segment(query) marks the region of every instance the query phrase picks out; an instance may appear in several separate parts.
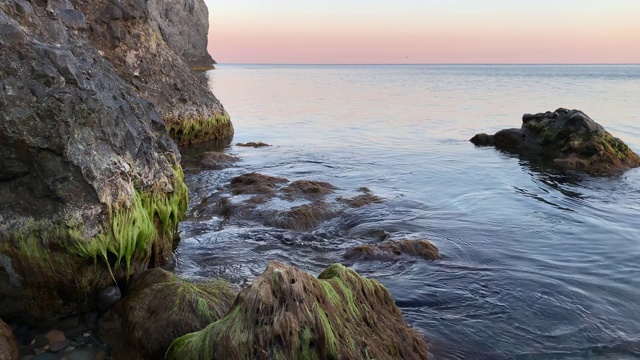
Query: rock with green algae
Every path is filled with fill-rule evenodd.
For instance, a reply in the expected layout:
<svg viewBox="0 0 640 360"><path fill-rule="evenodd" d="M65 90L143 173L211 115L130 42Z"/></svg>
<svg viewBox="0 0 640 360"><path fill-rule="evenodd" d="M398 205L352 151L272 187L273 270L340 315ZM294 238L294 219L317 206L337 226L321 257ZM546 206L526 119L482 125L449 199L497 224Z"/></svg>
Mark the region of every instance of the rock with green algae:
<svg viewBox="0 0 640 360"><path fill-rule="evenodd" d="M400 310L385 287L377 281L364 278L352 270L336 263L329 267L316 278L294 267L289 267L277 262L272 262L263 274L255 279L251 286L240 292L233 306L226 316L202 330L176 339L168 350L165 358L169 360L252 359L427 359L427 343L420 333L408 326Z"/></svg>
<svg viewBox="0 0 640 360"><path fill-rule="evenodd" d="M580 171L595 175L610 175L640 166L640 157L635 153L621 140L613 136L602 127L581 111L560 108L556 111L536 114L524 114L521 129L504 129L494 135L480 134L473 137L470 141L477 145L492 146L502 150L518 154L526 158L538 158L552 160L555 166L565 169Z"/></svg>
<svg viewBox="0 0 640 360"><path fill-rule="evenodd" d="M237 294L228 282L221 280L211 280L194 282L182 279L178 275L159 269L150 269L132 281L126 297L111 308L101 320L100 331L101 339L112 348L114 358L131 359L161 359L173 340L184 335L201 329L223 317L230 308Z"/></svg>
<svg viewBox="0 0 640 360"><path fill-rule="evenodd" d="M179 1L97 0L91 1L71 0L72 4L83 13L87 23L87 34L93 45L112 63L115 70L130 86L135 93L153 104L165 122L171 136L180 146L233 137L234 131L229 115L222 104L210 91L208 79L204 74L195 73L180 55L189 57L184 51L204 39L199 36L191 36L186 33L199 32L209 24L202 24L209 20L200 13L192 10L207 8L202 1ZM175 18L178 14L193 21L179 23L180 29L161 25L162 18ZM172 35L177 30L184 38L179 47Z"/></svg>
<svg viewBox="0 0 640 360"><path fill-rule="evenodd" d="M348 260L374 260L391 261L400 259L403 255L416 257L428 260L435 260L442 259L438 248L427 240L394 240L371 245L359 245L347 251L344 256Z"/></svg>
<svg viewBox="0 0 640 360"><path fill-rule="evenodd" d="M4 0L0 5L0 316L27 320L48 319L89 310L95 307L95 293L117 281L125 282L129 276L163 263L172 256L178 223L187 209L188 195L179 163L180 155L161 118L149 102L138 97L114 70L113 66L92 44L86 35L87 19L67 1L30 2L23 0Z"/></svg>

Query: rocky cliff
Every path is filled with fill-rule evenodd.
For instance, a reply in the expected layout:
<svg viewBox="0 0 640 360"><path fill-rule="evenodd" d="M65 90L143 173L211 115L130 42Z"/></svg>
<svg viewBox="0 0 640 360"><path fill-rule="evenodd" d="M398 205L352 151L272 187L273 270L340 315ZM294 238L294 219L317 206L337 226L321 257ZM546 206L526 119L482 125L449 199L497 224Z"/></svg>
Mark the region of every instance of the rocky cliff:
<svg viewBox="0 0 640 360"><path fill-rule="evenodd" d="M97 29L104 25L110 29L110 40L115 42L118 25L110 20L97 25L94 17L112 5L99 1L76 8L67 0L32 1L20 0L3 0L0 4L0 315L48 318L94 308L94 292L154 265L160 265L171 256L178 223L187 208L187 190L183 182L177 147L168 135L166 126L152 104L137 94L130 84L134 76L122 78L109 60L136 53L125 45L127 51L101 52L94 46ZM138 41L147 50L164 46L155 32L139 33L132 39L123 39L123 35L134 35L120 29L121 44ZM109 17L139 23L145 19L135 7L119 11L113 10ZM171 68L159 69L148 67L147 72L171 72ZM146 59L139 55L130 55L139 60Z"/></svg>
<svg viewBox="0 0 640 360"><path fill-rule="evenodd" d="M209 90L206 77L196 74L166 43L161 35L154 29L149 11L144 0L97 0L91 1L71 0L72 4L83 13L87 21L89 38L93 44L113 65L119 76L127 82L136 94L153 103L167 125L171 136L180 146L209 140L230 138L233 134L233 128L228 115L221 103ZM157 7L163 3L154 3Z"/></svg>
<svg viewBox="0 0 640 360"><path fill-rule="evenodd" d="M207 51L209 23L207 7L203 0L146 0L152 26L160 33L167 44L175 53L182 57L187 64L194 69L203 70L213 69L215 62Z"/></svg>

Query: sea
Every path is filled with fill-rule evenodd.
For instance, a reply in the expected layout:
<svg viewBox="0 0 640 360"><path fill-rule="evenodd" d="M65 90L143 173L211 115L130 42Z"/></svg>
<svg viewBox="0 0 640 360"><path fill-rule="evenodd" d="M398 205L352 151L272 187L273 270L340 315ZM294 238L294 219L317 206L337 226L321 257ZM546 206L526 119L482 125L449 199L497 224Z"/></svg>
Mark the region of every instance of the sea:
<svg viewBox="0 0 640 360"><path fill-rule="evenodd" d="M195 216L192 210L180 228L182 240L177 251L177 272L188 277L222 277L244 287L275 259L317 275L332 263L344 263L366 277L379 280L389 289L409 324L424 334L433 359L640 359L640 168L604 178L545 168L489 147L477 147L468 141L474 134L520 127L523 114L552 111L558 108L580 109L640 154L640 65L281 65L223 64L206 74L211 88L230 114L236 131L232 144L214 144L208 148L242 158L235 166L220 171L185 167L192 209L237 176L251 171L296 180L330 181L344 195L358 195L357 189L365 186L384 201L347 212L308 231L283 230L252 222L228 223L215 216ZM432 262L405 256L395 261L345 261L344 252L353 246L376 242L370 235L384 231L391 239L428 239L441 250L444 259ZM235 146L236 142L263 141L272 147L250 148ZM284 209L289 205L284 201L275 205Z"/></svg>

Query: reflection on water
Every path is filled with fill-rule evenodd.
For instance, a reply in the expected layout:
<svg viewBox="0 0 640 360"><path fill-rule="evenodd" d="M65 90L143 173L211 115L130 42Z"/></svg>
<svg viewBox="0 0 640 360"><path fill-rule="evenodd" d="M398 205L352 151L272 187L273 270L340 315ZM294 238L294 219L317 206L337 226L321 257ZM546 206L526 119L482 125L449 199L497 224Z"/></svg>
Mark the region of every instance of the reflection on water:
<svg viewBox="0 0 640 360"><path fill-rule="evenodd" d="M397 262L357 262L348 265L365 275L378 279L388 287L410 323L422 331L431 343L430 351L439 359L571 359L592 358L619 359L640 357L640 203L640 170L636 169L617 177L599 178L556 172L489 148L477 148L467 141L473 134L519 126L522 113L552 110L558 107L580 108L630 145L636 152L640 151L640 66L222 66L208 74L213 88L232 116L236 131L234 142L264 141L275 146L258 149L222 145L223 151L243 158L235 167L219 171L185 169L193 206L238 175L254 171L295 180L304 179L330 182L346 195L356 195L358 187L365 186L384 199L382 203L348 211L307 233L276 229L256 223L229 224L214 216L203 219L195 214L181 226L183 240L178 250L178 272L194 276L222 276L242 285L264 270L269 260L278 259L316 274L331 263L342 261L344 251L353 245L378 241L381 233L394 238L430 238L446 258L433 263L408 258Z"/></svg>

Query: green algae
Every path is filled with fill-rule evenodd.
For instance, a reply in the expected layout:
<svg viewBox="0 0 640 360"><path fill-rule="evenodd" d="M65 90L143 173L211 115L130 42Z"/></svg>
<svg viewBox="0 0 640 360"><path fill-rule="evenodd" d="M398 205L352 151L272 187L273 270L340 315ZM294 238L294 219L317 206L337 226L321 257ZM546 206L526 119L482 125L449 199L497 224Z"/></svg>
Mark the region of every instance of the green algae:
<svg viewBox="0 0 640 360"><path fill-rule="evenodd" d="M386 358L403 359L427 359L426 343L420 334L408 327L388 291L377 281L363 278L355 272L339 264L332 265L316 278L297 269L274 262L267 269L251 286L240 293L228 314L200 331L186 335L175 340L164 357L169 360L180 359L190 360L203 359L380 359Z"/></svg>
<svg viewBox="0 0 640 360"><path fill-rule="evenodd" d="M180 145L186 145L199 142L230 137L234 133L229 114L225 111L216 113L209 117L193 115L182 117L168 116L164 118L170 136Z"/></svg>

